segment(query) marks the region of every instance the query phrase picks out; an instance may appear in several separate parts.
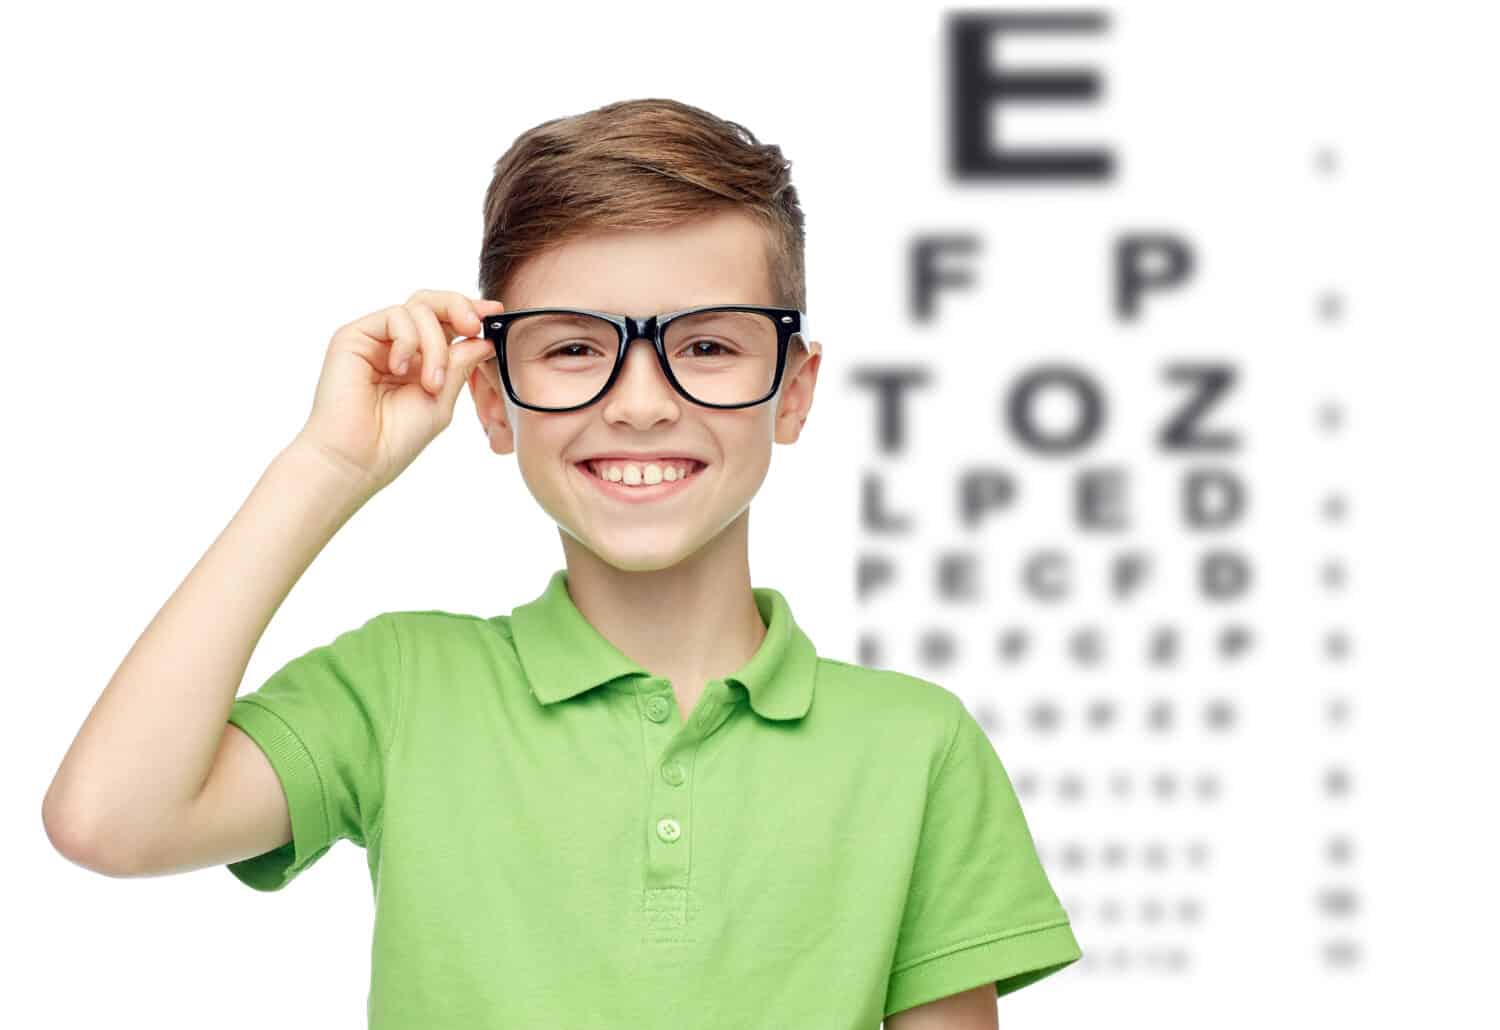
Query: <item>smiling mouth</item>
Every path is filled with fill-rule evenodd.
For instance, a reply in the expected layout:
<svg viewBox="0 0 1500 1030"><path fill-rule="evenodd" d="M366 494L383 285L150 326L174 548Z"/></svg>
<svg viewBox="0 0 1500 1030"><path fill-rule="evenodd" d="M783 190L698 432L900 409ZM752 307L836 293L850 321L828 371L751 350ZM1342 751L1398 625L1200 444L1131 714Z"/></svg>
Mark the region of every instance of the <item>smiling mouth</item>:
<svg viewBox="0 0 1500 1030"><path fill-rule="evenodd" d="M678 483L696 477L708 464L688 458L684 463L688 469L687 476L680 476L674 471L675 478L669 480L664 476L655 483L648 483L643 479L637 483L627 483L623 477L618 480L610 479L600 474L592 461L584 461L575 463L578 468L590 477L610 485L630 489L639 489Z"/></svg>

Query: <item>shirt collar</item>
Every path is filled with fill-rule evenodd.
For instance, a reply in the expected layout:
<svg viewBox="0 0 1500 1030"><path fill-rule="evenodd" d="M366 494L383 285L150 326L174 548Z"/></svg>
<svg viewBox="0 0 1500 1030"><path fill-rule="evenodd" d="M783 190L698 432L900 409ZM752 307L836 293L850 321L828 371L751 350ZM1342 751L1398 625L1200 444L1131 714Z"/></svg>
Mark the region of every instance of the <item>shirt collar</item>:
<svg viewBox="0 0 1500 1030"><path fill-rule="evenodd" d="M567 569L559 569L552 575L544 592L537 599L513 608L510 623L517 653L533 694L543 705L563 700L626 675L653 675L606 640L575 606L567 589ZM752 587L755 603L767 628L765 636L755 653L735 672L723 678L746 688L752 709L767 719L800 719L810 708L817 662L815 646L794 620L788 602L778 590Z"/></svg>

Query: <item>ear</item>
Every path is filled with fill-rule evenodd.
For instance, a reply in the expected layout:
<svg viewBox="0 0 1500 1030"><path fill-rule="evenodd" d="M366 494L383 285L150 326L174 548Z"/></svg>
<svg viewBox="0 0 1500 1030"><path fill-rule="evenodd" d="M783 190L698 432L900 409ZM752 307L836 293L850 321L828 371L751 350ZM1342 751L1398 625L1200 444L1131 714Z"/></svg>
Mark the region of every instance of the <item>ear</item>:
<svg viewBox="0 0 1500 1030"><path fill-rule="evenodd" d="M818 341L811 341L804 350L800 348L789 353L780 394L774 430L774 439L776 443L791 444L798 440L811 408L821 358L822 344Z"/></svg>
<svg viewBox="0 0 1500 1030"><path fill-rule="evenodd" d="M508 406L508 397L500 380L497 360L492 356L475 367L469 376L468 383L476 414L489 440L490 449L497 454L508 454L514 452L514 434Z"/></svg>

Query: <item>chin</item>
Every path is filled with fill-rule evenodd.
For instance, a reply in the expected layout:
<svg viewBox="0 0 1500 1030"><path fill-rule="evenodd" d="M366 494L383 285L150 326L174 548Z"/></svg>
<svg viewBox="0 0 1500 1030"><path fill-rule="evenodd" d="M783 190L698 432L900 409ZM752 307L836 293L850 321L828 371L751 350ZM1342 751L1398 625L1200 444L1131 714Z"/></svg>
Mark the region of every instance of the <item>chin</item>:
<svg viewBox="0 0 1500 1030"><path fill-rule="evenodd" d="M628 560L596 553L596 557L617 571L631 573L644 573L662 571L680 564L682 559L678 558L662 561Z"/></svg>
<svg viewBox="0 0 1500 1030"><path fill-rule="evenodd" d="M602 563L622 572L653 572L671 568L686 560L699 550L702 544L692 545L679 535L657 526L646 531L610 533L603 538L577 532L559 521L558 526Z"/></svg>

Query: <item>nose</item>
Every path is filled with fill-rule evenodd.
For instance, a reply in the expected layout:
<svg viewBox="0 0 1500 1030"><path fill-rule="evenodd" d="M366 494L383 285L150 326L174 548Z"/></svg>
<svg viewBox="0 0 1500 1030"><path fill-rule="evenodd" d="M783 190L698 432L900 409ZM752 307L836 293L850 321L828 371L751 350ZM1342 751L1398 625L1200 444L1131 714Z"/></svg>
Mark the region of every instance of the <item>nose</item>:
<svg viewBox="0 0 1500 1030"><path fill-rule="evenodd" d="M604 398L604 403L634 421L643 414L658 417L675 409L676 392L659 364L652 339L646 335L636 335L626 339L625 353L617 379Z"/></svg>

